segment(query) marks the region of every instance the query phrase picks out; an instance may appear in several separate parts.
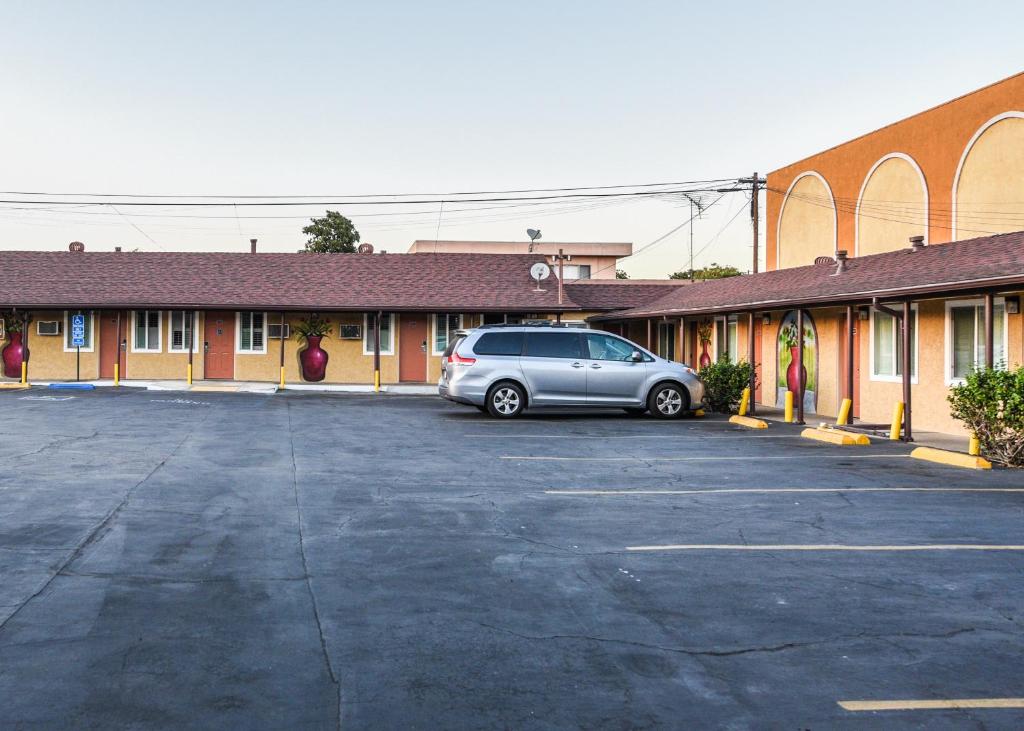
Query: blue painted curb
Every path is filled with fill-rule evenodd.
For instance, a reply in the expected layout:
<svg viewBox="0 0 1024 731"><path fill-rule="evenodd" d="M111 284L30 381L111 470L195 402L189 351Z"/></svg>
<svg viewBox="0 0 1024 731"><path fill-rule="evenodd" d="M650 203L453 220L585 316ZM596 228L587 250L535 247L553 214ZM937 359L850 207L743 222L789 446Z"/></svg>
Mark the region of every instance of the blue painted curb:
<svg viewBox="0 0 1024 731"><path fill-rule="evenodd" d="M55 383L49 384L48 388L53 389L85 390L91 390L95 388L94 384L84 383Z"/></svg>

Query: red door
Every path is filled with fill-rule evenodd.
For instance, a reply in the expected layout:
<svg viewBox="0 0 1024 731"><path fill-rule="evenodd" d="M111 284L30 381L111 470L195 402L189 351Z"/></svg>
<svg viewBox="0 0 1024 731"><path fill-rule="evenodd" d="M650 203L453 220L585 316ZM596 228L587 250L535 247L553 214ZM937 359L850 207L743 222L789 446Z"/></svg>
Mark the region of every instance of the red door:
<svg viewBox="0 0 1024 731"><path fill-rule="evenodd" d="M426 382L428 335L427 316L423 314L401 314L400 318L399 337L399 381Z"/></svg>
<svg viewBox="0 0 1024 731"><path fill-rule="evenodd" d="M204 373L206 379L233 379L234 345L235 335L234 331L235 319L235 313L227 311L210 311L205 314L204 328L205 358Z"/></svg>
<svg viewBox="0 0 1024 731"><path fill-rule="evenodd" d="M99 316L99 338L100 378L111 380L114 376L114 364L119 362L119 378L126 378L126 352L120 348L120 342L126 337L128 330L128 312L102 311Z"/></svg>

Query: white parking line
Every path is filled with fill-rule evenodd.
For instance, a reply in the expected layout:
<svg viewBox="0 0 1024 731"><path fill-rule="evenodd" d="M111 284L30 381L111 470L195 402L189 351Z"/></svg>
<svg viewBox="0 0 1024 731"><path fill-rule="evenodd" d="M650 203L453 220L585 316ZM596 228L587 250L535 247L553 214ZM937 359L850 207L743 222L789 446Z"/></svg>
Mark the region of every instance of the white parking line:
<svg viewBox="0 0 1024 731"><path fill-rule="evenodd" d="M613 440L644 439L680 439L695 435L680 434L668 435L604 435L600 434L588 435L581 434L575 435L569 434L547 435L532 433L514 434L479 434L463 433L462 438L489 439L582 439ZM700 440L713 439L727 439L738 440L742 438L767 439L802 439L801 435L797 434L779 435L765 434L767 435L753 434L748 431L742 432L738 431L732 436L698 436Z"/></svg>
<svg viewBox="0 0 1024 731"><path fill-rule="evenodd" d="M793 460L794 456L773 455L752 457L744 455L724 456L664 457L584 457L562 456L525 456L503 455L498 458L505 460L609 462L680 462L703 461L736 461ZM826 459L849 460L910 458L908 454L871 455L823 454L815 457L819 459ZM806 460L807 454L800 458Z"/></svg>
<svg viewBox="0 0 1024 731"><path fill-rule="evenodd" d="M836 487L832 488L718 488L684 490L595 490L585 489L545 490L543 494L570 496L619 496L642 495L689 495L712 494L744 494L791 493L847 493L900 492L964 492L1009 493L1024 493L1024 488L974 488L880 487L845 488Z"/></svg>
<svg viewBox="0 0 1024 731"><path fill-rule="evenodd" d="M1024 545L982 544L942 544L920 545L853 545L831 544L670 544L666 545L632 546L625 547L627 551L644 552L669 551L840 551L865 552L978 551L1024 551Z"/></svg>

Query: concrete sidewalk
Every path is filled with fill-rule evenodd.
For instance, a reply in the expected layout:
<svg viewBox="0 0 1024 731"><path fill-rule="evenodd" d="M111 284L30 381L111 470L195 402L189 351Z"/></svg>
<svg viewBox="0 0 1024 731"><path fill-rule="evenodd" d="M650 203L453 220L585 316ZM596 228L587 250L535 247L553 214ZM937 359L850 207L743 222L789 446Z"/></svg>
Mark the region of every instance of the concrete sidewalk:
<svg viewBox="0 0 1024 731"><path fill-rule="evenodd" d="M233 392L259 394L274 394L282 389L276 383L241 381L195 380L191 386L183 380L130 380L124 379L119 382L118 388L140 389L154 391L171 391L186 392L190 391ZM283 390L331 393L374 393L373 385L362 384L331 384L297 383L286 384ZM380 393L404 395L437 395L437 386L432 384L390 384L381 386ZM98 388L112 388L116 384L108 378L99 380L67 381L32 381L29 386L44 387L68 383L77 383L94 386Z"/></svg>

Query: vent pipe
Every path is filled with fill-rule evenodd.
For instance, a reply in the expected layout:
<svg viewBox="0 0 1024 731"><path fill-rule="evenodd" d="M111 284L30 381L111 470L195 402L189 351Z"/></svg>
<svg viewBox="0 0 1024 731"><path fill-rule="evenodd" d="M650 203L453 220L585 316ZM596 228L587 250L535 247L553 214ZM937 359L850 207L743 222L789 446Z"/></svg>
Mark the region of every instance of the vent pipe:
<svg viewBox="0 0 1024 731"><path fill-rule="evenodd" d="M118 253L122 252L122 247L120 246L115 246L114 252Z"/></svg>
<svg viewBox="0 0 1024 731"><path fill-rule="evenodd" d="M257 240L256 238L252 238L251 240L250 238L250 253L255 254L256 252L257 244Z"/></svg>
<svg viewBox="0 0 1024 731"><path fill-rule="evenodd" d="M911 245L911 251L919 251L925 248L924 237L921 235L915 235L917 236L908 237Z"/></svg>
<svg viewBox="0 0 1024 731"><path fill-rule="evenodd" d="M836 269L833 275L839 275L846 271L847 263L847 250L837 250L835 255Z"/></svg>

